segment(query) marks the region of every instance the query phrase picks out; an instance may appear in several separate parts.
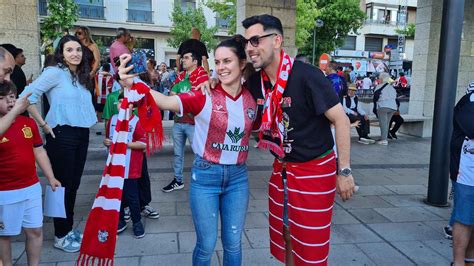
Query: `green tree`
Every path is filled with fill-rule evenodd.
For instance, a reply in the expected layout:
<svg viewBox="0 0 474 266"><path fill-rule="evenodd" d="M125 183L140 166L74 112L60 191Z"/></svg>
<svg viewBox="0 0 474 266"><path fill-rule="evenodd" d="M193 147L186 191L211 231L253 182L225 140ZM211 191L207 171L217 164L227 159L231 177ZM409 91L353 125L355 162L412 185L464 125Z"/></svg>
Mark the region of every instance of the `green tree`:
<svg viewBox="0 0 474 266"><path fill-rule="evenodd" d="M395 32L398 34L403 34L408 38L414 38L415 34L416 26L414 23L409 23L411 24L408 24L405 30L400 29L396 29Z"/></svg>
<svg viewBox="0 0 474 266"><path fill-rule="evenodd" d="M313 30L315 25L315 21L320 14L320 12L316 6L316 2L312 0L297 0L296 3L296 47L304 47L312 36Z"/></svg>
<svg viewBox="0 0 474 266"><path fill-rule="evenodd" d="M217 42L214 36L217 31L217 27L208 27L202 8L200 6L195 9L189 6L188 7L185 12L182 11L180 6L175 6L171 15L170 18L173 24L173 27L170 32L171 38L167 39L168 44L172 47L178 48L182 42L190 38L191 29L195 27L199 29L201 33L201 40L206 46L209 52L216 46Z"/></svg>
<svg viewBox="0 0 474 266"><path fill-rule="evenodd" d="M206 6L210 8L213 12L217 13L219 18L221 19L228 20L229 22L227 30L229 35L234 35L236 32L236 0L223 0L225 1L217 0L211 0L207 1Z"/></svg>
<svg viewBox="0 0 474 266"><path fill-rule="evenodd" d="M318 19L320 19L324 22L324 26L316 29L316 58L318 58L320 54L329 52L334 50L342 45L348 33L352 32L357 33L358 29L360 29L366 17L364 12L360 8L359 0L308 0L304 2L310 2L315 3L316 8L319 12ZM301 52L308 55L311 55L312 48L312 40L313 34L311 31L311 39L297 45ZM297 9L297 18L303 16L301 13L306 11ZM307 24L311 22L314 26L314 19Z"/></svg>
<svg viewBox="0 0 474 266"><path fill-rule="evenodd" d="M47 6L49 15L46 17L41 25L41 33L43 38L43 42L47 43L51 42L58 37L62 36L64 32L68 32L68 29L72 28L74 24L78 18L78 6L74 0L49 0Z"/></svg>

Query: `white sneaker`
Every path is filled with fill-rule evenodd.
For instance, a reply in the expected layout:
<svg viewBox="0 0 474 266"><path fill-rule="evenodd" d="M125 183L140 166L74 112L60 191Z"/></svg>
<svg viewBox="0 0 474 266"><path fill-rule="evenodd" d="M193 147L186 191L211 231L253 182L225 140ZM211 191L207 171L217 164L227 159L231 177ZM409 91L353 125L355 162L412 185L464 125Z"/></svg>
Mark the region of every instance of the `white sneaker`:
<svg viewBox="0 0 474 266"><path fill-rule="evenodd" d="M361 144L367 145L370 144L370 143L362 138L360 138L357 142Z"/></svg>
<svg viewBox="0 0 474 266"><path fill-rule="evenodd" d="M382 145L386 145L384 146L388 145L388 141L386 140L380 140L376 142L377 144Z"/></svg>
<svg viewBox="0 0 474 266"><path fill-rule="evenodd" d="M80 249L81 245L75 238L73 231L70 231L65 237L61 238L55 237L55 240L54 247L62 250L66 252L71 253L78 252Z"/></svg>
<svg viewBox="0 0 474 266"><path fill-rule="evenodd" d="M376 141L370 138L362 138L364 137L360 138L360 140L361 140L368 143L369 144L374 144Z"/></svg>

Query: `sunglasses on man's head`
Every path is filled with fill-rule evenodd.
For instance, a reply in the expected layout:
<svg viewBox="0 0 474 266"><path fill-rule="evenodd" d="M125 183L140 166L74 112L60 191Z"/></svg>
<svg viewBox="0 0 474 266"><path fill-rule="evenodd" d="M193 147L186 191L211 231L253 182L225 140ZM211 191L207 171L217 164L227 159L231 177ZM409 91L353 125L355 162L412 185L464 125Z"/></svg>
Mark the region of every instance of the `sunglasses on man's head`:
<svg viewBox="0 0 474 266"><path fill-rule="evenodd" d="M277 35L277 33L271 33L261 36L254 36L249 39L246 39L246 43L248 44L249 43L254 47L258 47L259 44L261 39L271 36Z"/></svg>

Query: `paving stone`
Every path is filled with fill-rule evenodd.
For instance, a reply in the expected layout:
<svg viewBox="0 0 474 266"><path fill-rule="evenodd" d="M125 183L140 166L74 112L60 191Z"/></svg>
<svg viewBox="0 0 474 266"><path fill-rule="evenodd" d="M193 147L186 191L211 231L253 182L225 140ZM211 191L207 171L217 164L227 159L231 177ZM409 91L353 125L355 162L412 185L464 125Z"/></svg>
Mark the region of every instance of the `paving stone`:
<svg viewBox="0 0 474 266"><path fill-rule="evenodd" d="M180 232L179 234L178 232L179 246L179 251L180 253L184 253L193 252L196 242L196 236L195 232ZM223 250L223 249L220 230L218 232L218 237L216 242L215 251ZM242 248L251 248L251 246L249 242L244 233L243 232L241 241L242 245Z"/></svg>
<svg viewBox="0 0 474 266"><path fill-rule="evenodd" d="M270 244L269 239L269 229L267 228L260 228L256 229L245 229L244 231L249 241L252 248L269 248Z"/></svg>
<svg viewBox="0 0 474 266"><path fill-rule="evenodd" d="M423 221L440 220L440 217L432 213L421 207L399 207L397 208L374 208L374 210L381 214L393 222L408 222Z"/></svg>
<svg viewBox="0 0 474 266"><path fill-rule="evenodd" d="M403 242L393 242L392 244L407 256L411 259L418 265L449 265L451 261L449 261L421 242L419 241L405 241Z"/></svg>
<svg viewBox="0 0 474 266"><path fill-rule="evenodd" d="M353 217L350 213L342 209L334 209L333 212L332 220L332 224L356 224L360 223L357 219Z"/></svg>
<svg viewBox="0 0 474 266"><path fill-rule="evenodd" d="M118 258L114 258L114 265L119 266L128 266L139 265L139 263L140 257L136 256L137 257L130 257ZM67 262L61 262L56 265L58 266L68 266L75 265L75 261L69 261Z"/></svg>
<svg viewBox="0 0 474 266"><path fill-rule="evenodd" d="M247 213L246 217L245 228L268 228L269 224L268 223L268 217L263 213L257 212L259 213Z"/></svg>
<svg viewBox="0 0 474 266"><path fill-rule="evenodd" d="M421 242L436 252L441 255L448 260L451 261L453 260L453 251L452 240L443 239L441 240L426 240Z"/></svg>
<svg viewBox="0 0 474 266"><path fill-rule="evenodd" d="M192 214L188 200L187 202L176 202L176 207L177 215L192 215Z"/></svg>
<svg viewBox="0 0 474 266"><path fill-rule="evenodd" d="M390 222L388 219L372 209L349 209L351 210L347 210L359 219L364 223L368 224L373 223L383 223Z"/></svg>
<svg viewBox="0 0 474 266"><path fill-rule="evenodd" d="M398 251L393 247L386 243L361 243L356 245L377 265L414 265L406 256Z"/></svg>
<svg viewBox="0 0 474 266"><path fill-rule="evenodd" d="M427 187L426 187L422 185L386 185L385 187L390 190L400 195L411 195L415 194L426 195L427 191Z"/></svg>
<svg viewBox="0 0 474 266"><path fill-rule="evenodd" d="M385 239L389 241L398 241L421 240L438 240L443 238L440 231L435 231L430 227L420 222L407 222L403 223L394 223L372 224L367 225Z"/></svg>
<svg viewBox="0 0 474 266"><path fill-rule="evenodd" d="M49 240L45 240L47 241L43 241L43 245L41 255L41 263L50 263L66 261L75 261L77 258L79 253L67 253L53 247L53 241ZM22 255L18 261L19 264L26 264L27 262L26 254Z"/></svg>
<svg viewBox="0 0 474 266"><path fill-rule="evenodd" d="M25 243L23 242L11 242L11 246L12 258L14 260L19 260L20 258L23 254L26 256L25 249Z"/></svg>
<svg viewBox="0 0 474 266"><path fill-rule="evenodd" d="M264 248L262 249L243 249L242 252L242 265L255 265L262 266L266 265L271 266L279 266L283 265L270 254L270 250L268 248ZM218 251L219 258L223 258L223 251Z"/></svg>
<svg viewBox="0 0 474 266"><path fill-rule="evenodd" d="M158 202L160 203L155 202L151 202L149 205L153 207L160 215L160 217L165 216L175 216L177 215L176 204L177 206L176 202Z"/></svg>
<svg viewBox="0 0 474 266"><path fill-rule="evenodd" d="M155 234L147 233L145 237L140 239L136 239L131 235L125 235L123 234L119 235L115 252L115 257L128 257L133 256L154 255L163 254L178 253L177 234L175 233L171 233Z"/></svg>
<svg viewBox="0 0 474 266"><path fill-rule="evenodd" d="M384 200L379 196L363 196L355 195L349 200L345 202L342 201L340 197L336 197L336 201L339 205L345 209L369 208L379 208L392 207L394 206Z"/></svg>
<svg viewBox="0 0 474 266"><path fill-rule="evenodd" d="M259 188L250 188L250 194L254 199L261 200L268 200L268 191L267 189Z"/></svg>
<svg viewBox="0 0 474 266"><path fill-rule="evenodd" d="M385 196L380 196L381 198L396 207L423 207L427 205L423 203L424 196L420 195L389 195Z"/></svg>
<svg viewBox="0 0 474 266"><path fill-rule="evenodd" d="M365 174L361 174L363 175L355 175L356 181L359 186L372 185L393 185L398 184L393 180L387 177L383 176L371 175L369 176Z"/></svg>
<svg viewBox="0 0 474 266"><path fill-rule="evenodd" d="M425 205L423 208L435 214L445 220L449 220L451 216L452 210L452 208L450 207L445 208L430 206Z"/></svg>
<svg viewBox="0 0 474 266"><path fill-rule="evenodd" d="M147 223L145 229L147 233L158 233L185 232L194 231L194 227L191 216L162 216L157 223Z"/></svg>
<svg viewBox="0 0 474 266"><path fill-rule="evenodd" d="M140 261L140 265L145 266L149 266L153 265L160 266L175 266L192 265L192 253L181 253L177 254L168 254L164 255L146 256L141 257ZM219 259L217 256L217 252L214 252L211 258L211 266L219 266Z"/></svg>
<svg viewBox="0 0 474 266"><path fill-rule="evenodd" d="M373 195L379 195L377 196L384 195L392 195L395 193L381 185L361 185L360 184L359 189L356 193L358 195L364 196ZM358 180L356 180L356 181L359 185Z"/></svg>
<svg viewBox="0 0 474 266"><path fill-rule="evenodd" d="M331 241L330 239L331 244L359 243L380 242L384 241L375 234L370 230L361 224L352 224L350 225L332 225L331 228Z"/></svg>
<svg viewBox="0 0 474 266"><path fill-rule="evenodd" d="M367 255L363 253L363 251L353 244L340 244L338 245L331 245L330 253L328 260L328 265L376 265Z"/></svg>
<svg viewBox="0 0 474 266"><path fill-rule="evenodd" d="M268 212L268 200L259 200L251 199L249 202L248 209L247 213L256 212Z"/></svg>

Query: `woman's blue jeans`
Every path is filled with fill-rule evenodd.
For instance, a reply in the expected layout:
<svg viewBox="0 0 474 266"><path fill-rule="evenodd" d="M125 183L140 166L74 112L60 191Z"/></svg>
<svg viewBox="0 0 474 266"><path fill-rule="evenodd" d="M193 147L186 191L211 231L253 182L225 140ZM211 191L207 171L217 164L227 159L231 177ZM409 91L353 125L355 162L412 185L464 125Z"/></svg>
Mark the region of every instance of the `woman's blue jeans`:
<svg viewBox="0 0 474 266"><path fill-rule="evenodd" d="M249 195L248 176L247 168L246 164L238 165L223 165L211 163L205 160L201 156L196 156L193 164L191 181L190 182L190 204L197 237L196 245L193 254L193 265L210 265L215 246L217 240L218 220L219 212L221 219L221 235L224 253L223 261L225 265L241 265L242 258L241 241L241 235L244 227Z"/></svg>

